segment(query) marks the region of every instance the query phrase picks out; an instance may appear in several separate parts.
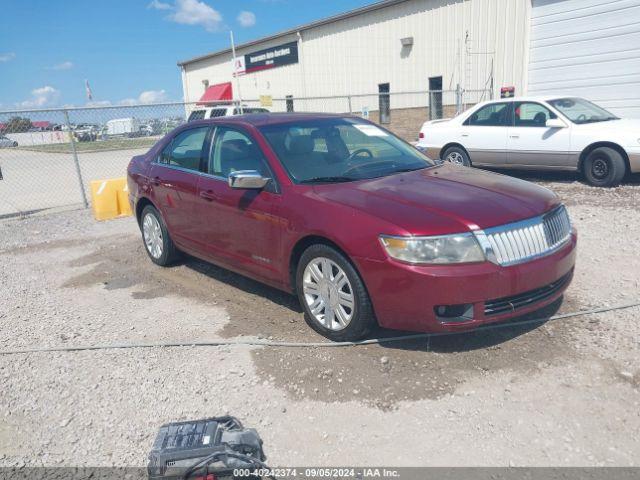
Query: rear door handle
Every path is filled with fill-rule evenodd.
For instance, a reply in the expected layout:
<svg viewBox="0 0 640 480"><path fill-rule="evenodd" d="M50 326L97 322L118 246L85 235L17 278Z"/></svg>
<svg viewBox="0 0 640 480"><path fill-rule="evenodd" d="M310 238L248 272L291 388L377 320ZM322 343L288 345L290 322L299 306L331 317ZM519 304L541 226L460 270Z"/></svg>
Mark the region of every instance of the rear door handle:
<svg viewBox="0 0 640 480"><path fill-rule="evenodd" d="M204 199L208 201L213 201L218 199L217 195L212 191L210 190L206 190L208 191L200 191L199 196Z"/></svg>
<svg viewBox="0 0 640 480"><path fill-rule="evenodd" d="M514 138L515 139L520 138L520 136L518 135L513 134L515 135L510 135L510 138Z"/></svg>
<svg viewBox="0 0 640 480"><path fill-rule="evenodd" d="M152 184L155 186L159 186L161 184L161 180L160 177L157 176L152 179Z"/></svg>
<svg viewBox="0 0 640 480"><path fill-rule="evenodd" d="M467 133L462 133L461 136L463 137L467 137L470 135Z"/></svg>

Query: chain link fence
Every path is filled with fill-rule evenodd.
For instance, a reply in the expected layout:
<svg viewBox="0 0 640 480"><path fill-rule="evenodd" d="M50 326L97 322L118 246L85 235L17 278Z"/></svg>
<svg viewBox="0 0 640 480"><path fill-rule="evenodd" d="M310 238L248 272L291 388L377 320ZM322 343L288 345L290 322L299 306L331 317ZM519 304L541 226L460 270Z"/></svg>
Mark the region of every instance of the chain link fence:
<svg viewBox="0 0 640 480"><path fill-rule="evenodd" d="M87 207L90 202L90 182L96 180L123 177L131 157L144 153L165 134L187 121L192 111L203 108L195 103L164 103L144 105L73 108L0 112L0 218L62 207ZM354 114L381 124L408 141L416 141L422 123L431 119L451 117L477 103L489 99L488 91L457 91L398 92L327 97L285 98L270 98L243 100L242 105L247 108L266 108L272 112L310 112Z"/></svg>

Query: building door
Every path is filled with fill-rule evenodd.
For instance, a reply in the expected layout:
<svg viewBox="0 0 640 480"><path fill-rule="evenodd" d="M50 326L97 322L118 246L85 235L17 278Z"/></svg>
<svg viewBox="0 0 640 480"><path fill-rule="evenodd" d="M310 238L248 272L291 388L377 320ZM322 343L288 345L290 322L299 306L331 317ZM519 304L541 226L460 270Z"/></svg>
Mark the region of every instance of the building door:
<svg viewBox="0 0 640 480"><path fill-rule="evenodd" d="M439 119L443 118L443 111L442 88L442 76L435 77L429 77L429 120Z"/></svg>
<svg viewBox="0 0 640 480"><path fill-rule="evenodd" d="M583 97L622 117L640 118L640 65L640 0L607 1L579 0L550 1L546 0L533 0L531 14L528 95L567 95Z"/></svg>
<svg viewBox="0 0 640 480"><path fill-rule="evenodd" d="M379 96L379 120L381 124L390 124L390 84L388 83L378 84Z"/></svg>

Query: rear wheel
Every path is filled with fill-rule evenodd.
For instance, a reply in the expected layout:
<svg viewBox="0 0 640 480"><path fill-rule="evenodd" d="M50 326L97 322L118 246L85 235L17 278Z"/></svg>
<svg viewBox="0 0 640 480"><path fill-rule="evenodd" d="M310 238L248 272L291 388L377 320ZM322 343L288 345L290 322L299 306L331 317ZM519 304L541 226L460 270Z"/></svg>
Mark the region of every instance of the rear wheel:
<svg viewBox="0 0 640 480"><path fill-rule="evenodd" d="M326 245L318 244L309 247L303 254L298 264L296 277L297 293L305 315L305 319L309 326L322 335L334 341L355 341L364 338L376 324L372 306L366 289L358 273L349 261L338 251Z"/></svg>
<svg viewBox="0 0 640 480"><path fill-rule="evenodd" d="M471 162L469 157L466 151L462 147L454 146L447 149L442 156L442 160L446 162L452 163L457 165L466 166L471 166Z"/></svg>
<svg viewBox="0 0 640 480"><path fill-rule="evenodd" d="M601 147L593 150L584 161L582 167L582 172L587 182L593 186L606 187L613 187L618 185L626 174L626 165L624 159L620 153L614 149L606 147Z"/></svg>
<svg viewBox="0 0 640 480"><path fill-rule="evenodd" d="M157 209L151 205L147 205L142 212L140 225L145 249L153 262L158 265L162 266L166 266L170 265L176 261L178 257L178 252L170 236L165 223Z"/></svg>

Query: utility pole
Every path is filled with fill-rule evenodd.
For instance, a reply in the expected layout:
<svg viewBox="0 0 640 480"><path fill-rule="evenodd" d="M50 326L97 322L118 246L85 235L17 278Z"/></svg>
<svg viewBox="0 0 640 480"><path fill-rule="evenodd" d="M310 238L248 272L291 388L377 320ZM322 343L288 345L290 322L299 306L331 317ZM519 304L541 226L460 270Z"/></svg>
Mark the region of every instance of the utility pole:
<svg viewBox="0 0 640 480"><path fill-rule="evenodd" d="M239 77L237 73L237 69L236 56L235 46L233 33L230 29L230 39L232 52L233 62L234 67L233 68L233 74L235 78L236 84L236 88L238 93L239 105L240 114L243 114L242 97L240 87Z"/></svg>

